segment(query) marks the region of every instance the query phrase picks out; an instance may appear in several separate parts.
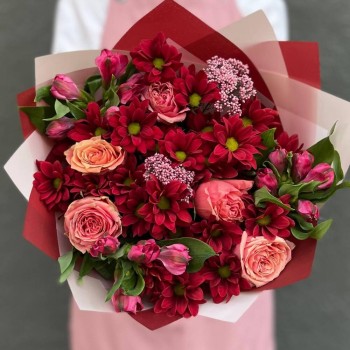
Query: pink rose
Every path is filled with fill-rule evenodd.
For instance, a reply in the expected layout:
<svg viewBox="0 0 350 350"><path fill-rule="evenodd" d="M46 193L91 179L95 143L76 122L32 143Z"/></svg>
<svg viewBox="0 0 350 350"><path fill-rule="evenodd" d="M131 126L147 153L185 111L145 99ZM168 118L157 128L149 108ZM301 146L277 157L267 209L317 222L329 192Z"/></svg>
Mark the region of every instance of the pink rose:
<svg viewBox="0 0 350 350"><path fill-rule="evenodd" d="M295 244L279 237L276 237L274 241L270 241L262 236L255 237L249 236L244 231L240 245L236 246L235 253L240 258L242 270L242 277L256 287L260 287L277 278L291 259L291 253L295 246Z"/></svg>
<svg viewBox="0 0 350 350"><path fill-rule="evenodd" d="M112 303L114 307L116 312L130 312L135 314L138 311L142 311L143 307L142 301L140 296L132 296L124 295L120 289L112 296Z"/></svg>
<svg viewBox="0 0 350 350"><path fill-rule="evenodd" d="M188 264L192 257L189 254L189 248L182 244L173 244L171 245L162 247L160 254L158 258L163 264L166 269L173 275L182 275L186 270Z"/></svg>
<svg viewBox="0 0 350 350"><path fill-rule="evenodd" d="M106 141L101 139L101 136L97 136L77 143L64 152L67 161L70 165L72 169L76 170L82 173L101 173L101 172L114 170L118 166L123 163L125 155L124 151L121 147L112 145Z"/></svg>
<svg viewBox="0 0 350 350"><path fill-rule="evenodd" d="M253 183L252 181L240 180L214 180L201 184L198 188L195 195L195 208L197 213L204 218L208 218L214 215L217 220L227 221L228 222L239 221L243 219L242 212L244 208L244 203L242 200L242 196L252 187Z"/></svg>
<svg viewBox="0 0 350 350"><path fill-rule="evenodd" d="M91 248L100 240L108 236L117 237L122 233L122 228L121 219L118 211L114 204L106 197L87 197L82 199L74 201L70 204L64 216L64 225L65 233L74 247L83 253L90 252Z"/></svg>
<svg viewBox="0 0 350 350"><path fill-rule="evenodd" d="M81 97L81 93L79 89L76 84L75 84L71 78L63 74L57 74L54 79L50 90L52 95L56 98L58 99L67 100L75 100Z"/></svg>
<svg viewBox="0 0 350 350"><path fill-rule="evenodd" d="M105 237L100 239L94 244L90 250L90 255L94 257L98 257L100 255L98 254L107 255L114 254L119 247L120 243L118 239L112 236L107 236Z"/></svg>
<svg viewBox="0 0 350 350"><path fill-rule="evenodd" d="M174 123L183 121L186 117L186 111L190 109L187 108L180 110L178 106L175 101L174 95L173 88L172 84L168 82L164 83L156 82L151 84L145 94L145 98L150 99L150 106L152 110L158 113L158 120L168 123Z"/></svg>

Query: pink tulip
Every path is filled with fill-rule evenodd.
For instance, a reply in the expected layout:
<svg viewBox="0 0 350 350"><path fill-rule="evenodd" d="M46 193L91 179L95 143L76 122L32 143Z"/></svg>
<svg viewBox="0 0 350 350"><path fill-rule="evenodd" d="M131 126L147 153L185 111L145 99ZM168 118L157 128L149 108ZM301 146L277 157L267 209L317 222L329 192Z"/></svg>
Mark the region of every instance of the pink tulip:
<svg viewBox="0 0 350 350"><path fill-rule="evenodd" d="M128 57L118 53L105 49L102 50L100 55L96 58L95 62L98 67L103 80L105 85L108 86L111 80L113 74L114 78L118 78L125 73L126 68L128 63Z"/></svg>
<svg viewBox="0 0 350 350"><path fill-rule="evenodd" d="M276 150L270 153L268 157L270 161L274 166L281 175L284 171L286 167L287 163L287 151L284 149L276 149Z"/></svg>
<svg viewBox="0 0 350 350"><path fill-rule="evenodd" d="M301 153L296 153L293 155L292 172L292 176L293 180L297 183L301 181L308 174L312 167L312 165L314 161L314 156L310 153L308 151L304 151Z"/></svg>
<svg viewBox="0 0 350 350"><path fill-rule="evenodd" d="M150 239L148 240L142 240L137 243L137 244L132 246L128 254L128 259L135 262L140 263L147 264L158 258L158 257L160 253L160 249L158 245L156 243L154 239Z"/></svg>
<svg viewBox="0 0 350 350"><path fill-rule="evenodd" d="M143 305L140 296L132 296L124 295L120 289L112 296L112 303L114 307L116 312L130 312L135 314L137 311L141 311L143 309Z"/></svg>
<svg viewBox="0 0 350 350"><path fill-rule="evenodd" d="M264 169L259 169L256 176L255 183L258 188L266 187L271 193L276 193L277 191L278 186L278 182L272 170L268 168L262 168Z"/></svg>
<svg viewBox="0 0 350 350"><path fill-rule="evenodd" d="M332 186L334 179L335 176L333 168L327 163L320 163L315 166L315 167L311 169L303 180L303 182L318 181L322 184L318 185L318 189L326 189Z"/></svg>
<svg viewBox="0 0 350 350"><path fill-rule="evenodd" d="M181 244L175 244L171 245L162 247L158 259L162 262L164 266L171 274L176 275L180 275L184 273L188 264L188 263L191 258L189 254L189 249L185 245Z"/></svg>
<svg viewBox="0 0 350 350"><path fill-rule="evenodd" d="M46 129L46 133L50 138L58 140L64 139L67 135L68 131L73 128L74 124L74 121L70 118L66 117L62 117L62 118L53 121L48 125Z"/></svg>
<svg viewBox="0 0 350 350"><path fill-rule="evenodd" d="M100 253L101 254L106 255L114 254L119 247L120 243L118 239L112 236L108 236L98 240L92 247L90 251L90 255L94 257L98 257Z"/></svg>
<svg viewBox="0 0 350 350"><path fill-rule="evenodd" d="M306 221L310 222L314 225L316 225L320 215L319 212L319 208L309 200L299 200L298 202L297 211Z"/></svg>
<svg viewBox="0 0 350 350"><path fill-rule="evenodd" d="M56 98L58 99L65 100L75 100L81 97L81 94L79 89L77 86L70 77L67 76L62 74L57 74L54 79L50 90L52 95Z"/></svg>

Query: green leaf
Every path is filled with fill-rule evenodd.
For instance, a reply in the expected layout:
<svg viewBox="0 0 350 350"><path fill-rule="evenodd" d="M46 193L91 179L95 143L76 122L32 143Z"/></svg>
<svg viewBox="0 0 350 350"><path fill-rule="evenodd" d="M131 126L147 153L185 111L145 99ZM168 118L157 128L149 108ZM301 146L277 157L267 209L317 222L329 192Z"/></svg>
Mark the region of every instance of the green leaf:
<svg viewBox="0 0 350 350"><path fill-rule="evenodd" d="M305 232L298 229L294 227L292 228L291 229L292 235L299 240L304 240L309 238L310 236L308 232Z"/></svg>
<svg viewBox="0 0 350 350"><path fill-rule="evenodd" d="M67 101L67 105L69 109L71 114L72 114L74 118L78 120L81 119L85 119L86 117L86 116L85 112L74 103Z"/></svg>
<svg viewBox="0 0 350 350"><path fill-rule="evenodd" d="M126 273L126 277L123 282L122 285L125 295L136 296L141 294L145 286L145 282L141 271L137 265L133 265L132 270L131 269ZM130 277L127 276L129 271L129 273Z"/></svg>
<svg viewBox="0 0 350 350"><path fill-rule="evenodd" d="M94 267L94 261L88 253L84 254L82 265L81 265L79 273L79 279L83 279L82 278L90 273Z"/></svg>
<svg viewBox="0 0 350 350"><path fill-rule="evenodd" d="M292 197L291 202L295 201L299 198L299 194L301 193L305 193L314 192L317 187L320 183L319 181L310 181L312 182L294 184L286 183L281 185L280 189L278 194L281 196L285 194L290 194Z"/></svg>
<svg viewBox="0 0 350 350"><path fill-rule="evenodd" d="M105 300L106 302L110 300L116 291L120 288L125 277L126 272L128 272L124 269L124 265L122 263L118 263L116 266L115 273L115 282L112 287L108 292Z"/></svg>
<svg viewBox="0 0 350 350"><path fill-rule="evenodd" d="M275 134L276 128L272 128L265 131L260 134L261 138L262 138L262 142L266 149L261 151L261 154L255 156L258 166L259 167L260 167L262 163L266 160L269 154L275 148L276 144L274 136Z"/></svg>
<svg viewBox="0 0 350 350"><path fill-rule="evenodd" d="M185 237L183 238L179 238L161 241L157 242L159 246L166 246L174 244L182 244L189 248L189 252L191 259L188 266L186 270L187 272L192 273L199 271L202 267L205 261L212 256L216 255L215 251L207 244L197 239Z"/></svg>
<svg viewBox="0 0 350 350"><path fill-rule="evenodd" d="M95 271L99 273L104 279L108 280L112 280L114 279L114 275L115 267L117 265L110 263L112 262L104 261L96 261L95 265L94 266Z"/></svg>
<svg viewBox="0 0 350 350"><path fill-rule="evenodd" d="M334 154L333 164L332 164L335 174L335 182L336 184L342 180L343 180L344 176L344 174L341 165L341 161L339 153L335 149Z"/></svg>
<svg viewBox="0 0 350 350"><path fill-rule="evenodd" d="M122 257L127 253L131 246L130 244L125 244L117 250L114 254L109 256L108 258L114 259L117 260Z"/></svg>
<svg viewBox="0 0 350 350"><path fill-rule="evenodd" d="M274 196L268 191L266 187L262 187L254 193L255 202L255 206L259 207L263 206L265 202L270 202L275 204L285 209L289 210L293 210L294 209L289 206L285 205L282 201Z"/></svg>
<svg viewBox="0 0 350 350"><path fill-rule="evenodd" d="M127 66L125 73L118 79L118 83L119 85L126 82L133 74L137 72L136 68L135 67L131 61L130 61Z"/></svg>
<svg viewBox="0 0 350 350"><path fill-rule="evenodd" d="M312 223L306 221L300 214L294 213L290 213L289 216L290 217L297 223L302 230L307 232L308 231L312 230L314 226L313 227Z"/></svg>
<svg viewBox="0 0 350 350"><path fill-rule="evenodd" d="M77 252L76 252L71 251L66 254L58 259L60 267L61 274L59 278L59 283L61 283L65 282L73 270L75 265L76 260L78 255Z"/></svg>
<svg viewBox="0 0 350 350"><path fill-rule="evenodd" d="M80 90L81 96L84 102L87 103L93 101L94 101L93 97L87 92L83 90Z"/></svg>
<svg viewBox="0 0 350 350"><path fill-rule="evenodd" d="M102 84L102 79L100 75L95 75L90 77L86 80L84 89L89 92L93 97L99 89L101 88Z"/></svg>
<svg viewBox="0 0 350 350"><path fill-rule="evenodd" d="M44 133L46 129L46 125L45 120L50 117L54 114L53 108L46 106L33 107L35 106L32 107L20 107L20 110L27 115L31 122L39 132Z"/></svg>
<svg viewBox="0 0 350 350"><path fill-rule="evenodd" d="M47 104L52 105L54 104L55 98L52 96L50 91L51 87L52 86L46 86L39 88L36 92L35 100L34 101L36 102L45 101Z"/></svg>
<svg viewBox="0 0 350 350"><path fill-rule="evenodd" d="M56 119L58 119L68 114L70 111L69 107L62 103L58 100L56 100L55 103L54 107L58 118Z"/></svg>
<svg viewBox="0 0 350 350"><path fill-rule="evenodd" d="M322 222L315 227L314 228L310 233L310 237L318 240L322 238L328 230L330 227L333 221L333 219L329 219L323 222Z"/></svg>
<svg viewBox="0 0 350 350"><path fill-rule="evenodd" d="M334 147L330 140L330 136L334 132L335 124L330 131L330 135L316 143L315 145L311 146L308 150L314 157L314 161L313 166L314 166L320 163L325 163L332 164L334 157Z"/></svg>

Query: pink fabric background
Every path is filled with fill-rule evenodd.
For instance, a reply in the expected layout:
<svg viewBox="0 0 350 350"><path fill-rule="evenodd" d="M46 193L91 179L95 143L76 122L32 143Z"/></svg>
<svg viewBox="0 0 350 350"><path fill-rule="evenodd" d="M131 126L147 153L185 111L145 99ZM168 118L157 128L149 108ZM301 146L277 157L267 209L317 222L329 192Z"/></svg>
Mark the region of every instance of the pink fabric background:
<svg viewBox="0 0 350 350"><path fill-rule="evenodd" d="M114 314L80 311L73 300L71 307L70 329L72 350L94 350L155 349L164 349L173 350L181 349L202 350L209 349L232 350L275 350L273 291L265 291L242 317L238 322L234 324L200 316L190 319L182 319L155 331L151 331L138 323L126 314ZM137 8L134 1L119 2L111 0L110 2L106 24L101 46L111 48L133 24L161 2L161 0L137 0ZM177 2L215 29L219 29L241 17L233 0L220 0L220 7L217 0L178 0Z"/></svg>

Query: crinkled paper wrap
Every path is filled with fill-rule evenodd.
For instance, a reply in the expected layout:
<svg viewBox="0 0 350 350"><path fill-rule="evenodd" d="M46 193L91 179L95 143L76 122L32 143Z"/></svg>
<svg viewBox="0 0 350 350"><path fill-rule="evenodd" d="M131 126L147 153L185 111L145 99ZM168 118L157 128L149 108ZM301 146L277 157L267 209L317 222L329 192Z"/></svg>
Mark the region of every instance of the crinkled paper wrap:
<svg viewBox="0 0 350 350"><path fill-rule="evenodd" d="M142 38L153 37L161 28L169 38L183 53L184 60L200 63L214 55L238 58L249 64L252 75L261 97L266 104L274 103L278 110L285 130L290 134L297 133L306 147L325 136L336 121L338 126L331 138L340 154L344 172L348 169L350 162L350 118L350 103L328 94L318 89L320 83L317 45L311 43L277 42L272 29L265 16L262 12L255 13L221 30L221 35L210 28L173 1L165 1L134 25L115 47L119 49L131 50ZM56 221L54 215L48 212L32 188L33 174L36 170L35 159L44 160L52 148L51 142L34 130L22 114L22 124L25 141L6 164L5 169L23 195L29 201L25 222L24 237L50 256L56 258L71 248L64 235L61 220ZM48 84L57 73L66 74L72 77L78 84L82 85L87 76L97 73L94 61L100 52L93 50L58 54L40 57L35 60L36 88ZM109 285L99 277L86 276L81 284L77 282L78 272L74 271L68 280L71 291L80 309L94 311L113 312L112 304L103 302ZM291 261L278 279L257 290L278 288L305 278L310 274L316 246L316 241L310 239L298 242ZM237 297L233 297L229 303L214 304L210 301L200 306L199 315L230 322L236 322L257 299L260 291L242 293ZM135 318L149 328L155 329L175 320L163 315L154 315L149 311L138 313ZM31 105L35 92L32 88L19 96L19 105ZM175 16L181 27L175 26L172 20ZM186 34L181 30L186 26Z"/></svg>

